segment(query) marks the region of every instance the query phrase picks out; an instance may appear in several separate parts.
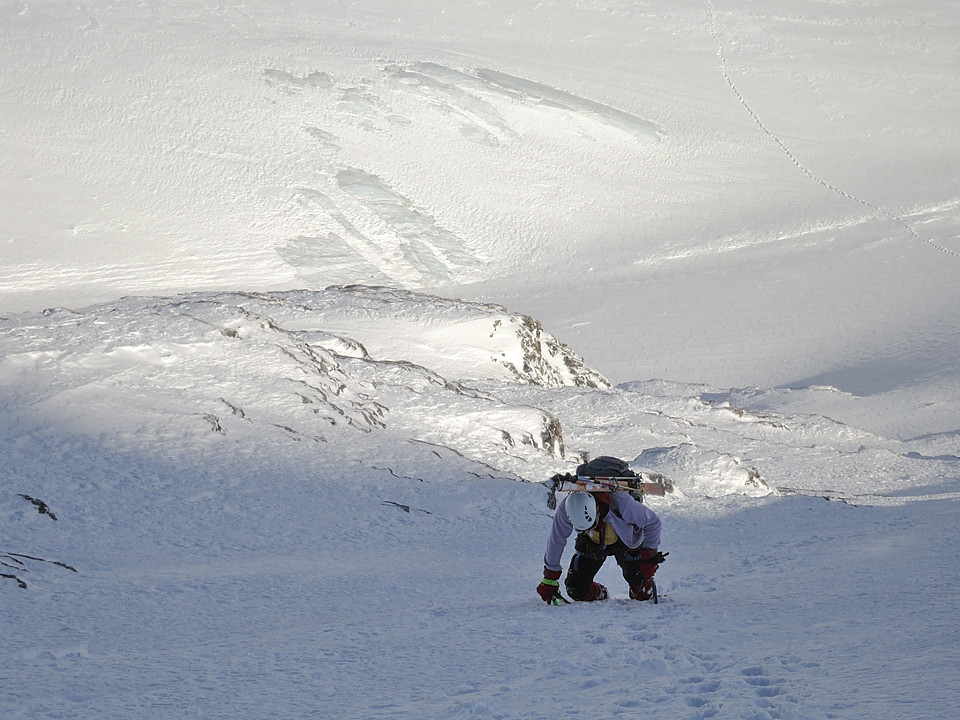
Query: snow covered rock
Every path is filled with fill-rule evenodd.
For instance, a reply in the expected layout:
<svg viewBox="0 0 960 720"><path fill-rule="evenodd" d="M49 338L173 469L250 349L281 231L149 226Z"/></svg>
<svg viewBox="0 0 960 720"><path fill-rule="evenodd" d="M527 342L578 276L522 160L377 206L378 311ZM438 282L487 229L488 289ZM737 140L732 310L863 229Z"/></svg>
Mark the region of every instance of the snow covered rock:
<svg viewBox="0 0 960 720"><path fill-rule="evenodd" d="M542 464L564 456L562 428L556 416L541 409L476 390L448 377L469 374L511 384L603 386L606 381L532 320L497 308L378 288L353 287L283 293L198 293L168 298L127 298L78 312L61 308L8 319L0 336L0 384L5 406L18 409L18 423L95 437L109 445L152 446L157 453L188 440L206 445L220 437L244 447L291 441L330 445L339 432L388 433L394 443L412 442L446 450L490 468L519 474L532 458L539 474Z"/></svg>
<svg viewBox="0 0 960 720"><path fill-rule="evenodd" d="M542 328L540 322L529 316L510 312L503 306L449 299L393 288L354 285L331 287L319 292L301 291L256 296L289 328L306 330L321 327L327 332L348 336L361 343L371 355L380 360L405 360L425 366L451 379L494 379L550 387L575 386L606 388L611 386L603 376L587 366L581 357Z"/></svg>
<svg viewBox="0 0 960 720"><path fill-rule="evenodd" d="M775 492L765 481L756 467L749 465L730 453L699 447L691 443L684 443L677 446L646 449L634 462L640 466L654 468L671 476L684 478L678 489L682 492L705 496L717 496L739 494L756 497L768 495Z"/></svg>

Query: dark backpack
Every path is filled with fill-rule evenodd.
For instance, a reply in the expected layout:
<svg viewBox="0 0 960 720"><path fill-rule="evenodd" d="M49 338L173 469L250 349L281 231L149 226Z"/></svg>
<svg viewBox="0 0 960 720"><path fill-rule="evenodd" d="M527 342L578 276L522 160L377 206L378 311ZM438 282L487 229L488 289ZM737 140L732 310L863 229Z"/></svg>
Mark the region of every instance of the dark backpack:
<svg viewBox="0 0 960 720"><path fill-rule="evenodd" d="M578 466L576 472L578 476L585 477L636 477L636 473L629 469L629 465L626 461L610 456L601 456Z"/></svg>

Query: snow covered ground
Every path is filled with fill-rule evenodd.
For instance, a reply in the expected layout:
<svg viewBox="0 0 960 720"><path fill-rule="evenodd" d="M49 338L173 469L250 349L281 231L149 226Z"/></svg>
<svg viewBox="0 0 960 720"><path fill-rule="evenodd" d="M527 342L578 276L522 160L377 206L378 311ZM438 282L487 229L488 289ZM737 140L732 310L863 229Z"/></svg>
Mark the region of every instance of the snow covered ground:
<svg viewBox="0 0 960 720"><path fill-rule="evenodd" d="M0 593L3 602L0 713L4 718L621 717L776 719L948 717L960 691L960 632L957 627L960 472L960 84L960 8L947 1L739 0L416 3L252 0L241 4L0 1L0 458ZM612 454L673 477L675 493L646 500L664 519L659 605L632 602L613 563L599 574L612 593L607 603L549 608L535 595L550 518L543 481L587 455Z"/></svg>

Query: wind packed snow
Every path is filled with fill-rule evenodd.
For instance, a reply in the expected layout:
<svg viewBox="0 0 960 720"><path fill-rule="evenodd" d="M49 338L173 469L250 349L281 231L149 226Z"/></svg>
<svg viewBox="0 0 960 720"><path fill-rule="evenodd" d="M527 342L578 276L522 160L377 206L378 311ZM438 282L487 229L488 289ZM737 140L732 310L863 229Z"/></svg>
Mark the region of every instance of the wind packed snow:
<svg viewBox="0 0 960 720"><path fill-rule="evenodd" d="M960 484L960 85L960 8L946 0L754 1L359 2L129 3L0 0L0 598L0 715L4 718L715 718L740 720L949 718L960 692L960 632L957 627ZM633 602L612 560L599 572L610 601L548 608L535 593L551 518L544 480L601 454L671 477L675 492L644 500L663 520L660 604Z"/></svg>

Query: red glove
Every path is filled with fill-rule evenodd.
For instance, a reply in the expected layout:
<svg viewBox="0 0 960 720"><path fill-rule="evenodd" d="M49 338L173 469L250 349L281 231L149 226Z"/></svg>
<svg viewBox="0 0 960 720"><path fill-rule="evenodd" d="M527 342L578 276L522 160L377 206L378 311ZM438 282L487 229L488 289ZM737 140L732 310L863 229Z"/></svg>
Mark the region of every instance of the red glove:
<svg viewBox="0 0 960 720"><path fill-rule="evenodd" d="M654 549L641 548L640 552L641 566L641 574L644 580L651 580L657 571L660 563L664 562L665 556Z"/></svg>
<svg viewBox="0 0 960 720"><path fill-rule="evenodd" d="M554 571L550 570L545 567L543 578L537 588L537 592L545 603L551 603L556 595L559 591L559 585L558 581L562 574L562 571Z"/></svg>
<svg viewBox="0 0 960 720"><path fill-rule="evenodd" d="M665 560L666 554L661 554L655 549L642 548L639 553L641 561L641 571L642 583L635 585L631 585L629 595L632 599L643 601L651 599L653 595L653 584L652 580L654 575L657 571L660 563Z"/></svg>

